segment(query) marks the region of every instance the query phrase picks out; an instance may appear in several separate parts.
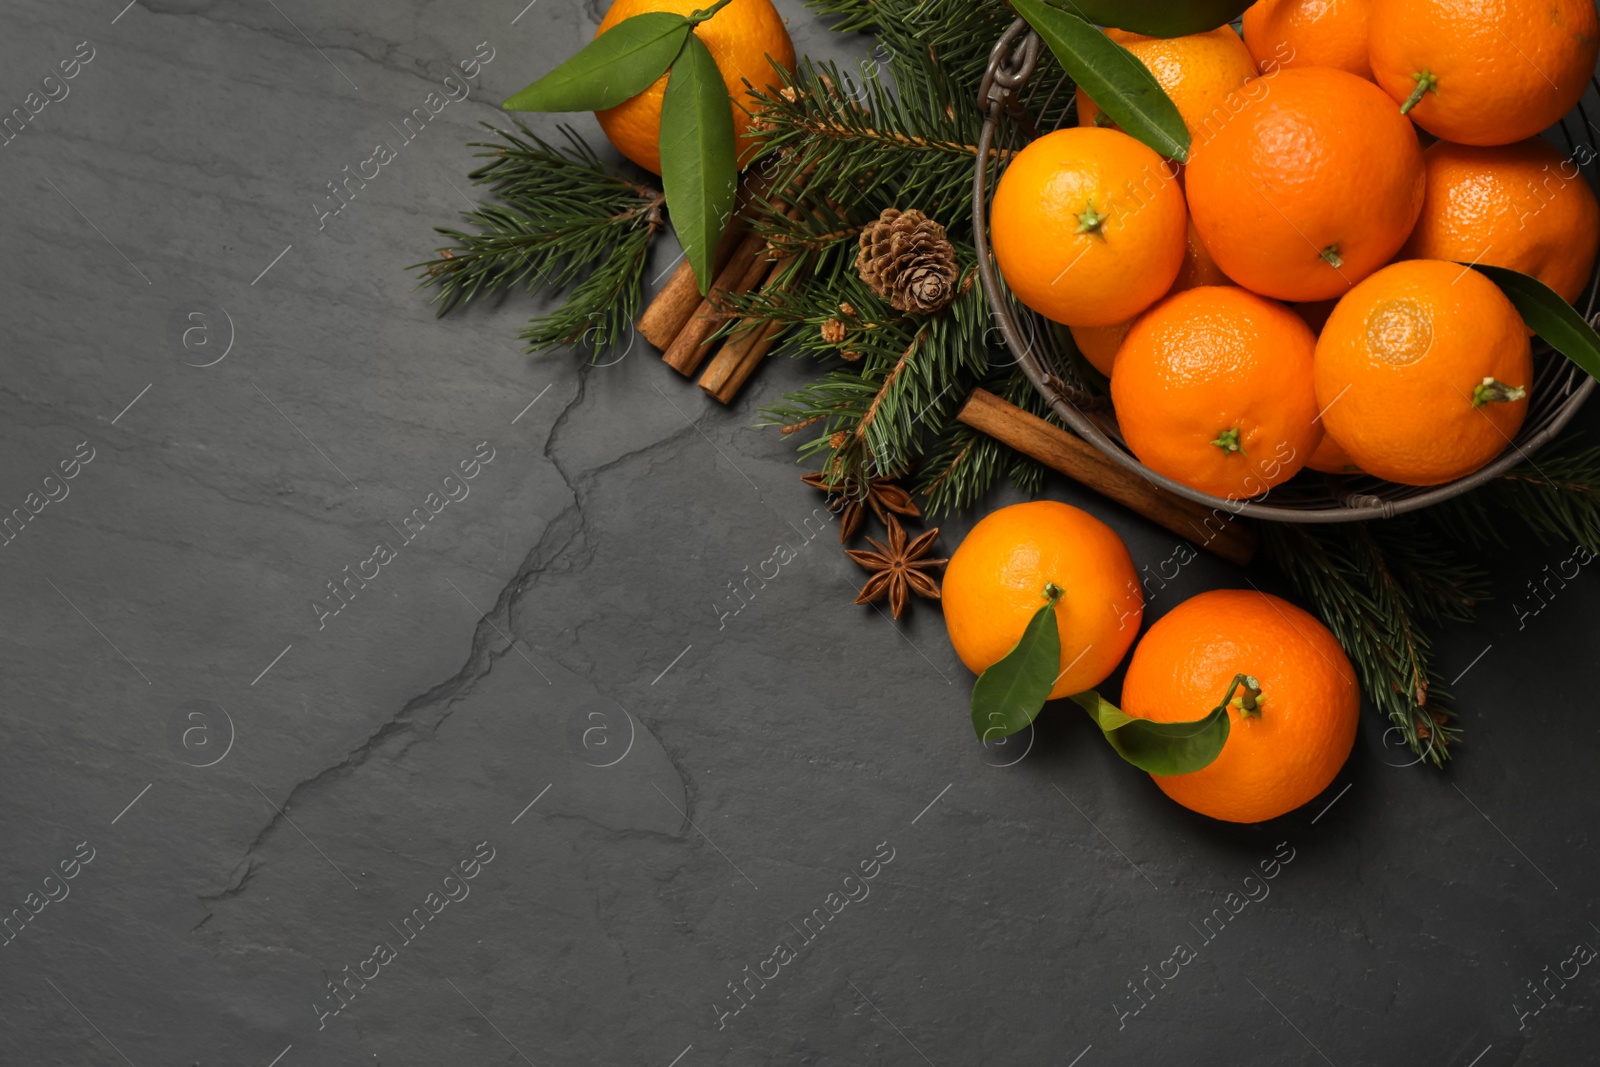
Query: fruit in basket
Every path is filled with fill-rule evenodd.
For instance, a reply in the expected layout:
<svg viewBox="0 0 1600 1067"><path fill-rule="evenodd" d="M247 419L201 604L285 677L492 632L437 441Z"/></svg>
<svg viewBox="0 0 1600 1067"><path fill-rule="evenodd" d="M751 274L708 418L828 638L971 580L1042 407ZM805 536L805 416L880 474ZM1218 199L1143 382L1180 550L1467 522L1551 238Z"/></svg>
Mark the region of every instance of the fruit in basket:
<svg viewBox="0 0 1600 1067"><path fill-rule="evenodd" d="M1316 449L1306 463L1306 467L1317 472L1336 474L1350 474L1361 473L1360 469L1343 446L1329 433L1325 431Z"/></svg>
<svg viewBox="0 0 1600 1067"><path fill-rule="evenodd" d="M1436 485L1465 476L1494 459L1511 443L1524 419L1533 370L1528 332L1510 300L1485 275L1454 262L1412 260L1396 263L1369 277L1338 303L1316 345L1314 381L1326 428L1366 473L1409 485Z"/></svg>
<svg viewBox="0 0 1600 1067"><path fill-rule="evenodd" d="M1117 352L1132 327L1134 320L1108 326L1088 327L1074 326L1069 328L1071 335L1080 352L1096 370L1109 378L1112 373Z"/></svg>
<svg viewBox="0 0 1600 1067"><path fill-rule="evenodd" d="M1133 319L1109 326L1093 327L1072 326L1070 332L1080 351L1091 364L1104 375L1110 376L1117 351L1133 324ZM1201 286L1230 285L1230 281L1210 257L1191 222L1187 229L1186 250L1182 265L1168 295Z"/></svg>
<svg viewBox="0 0 1600 1067"><path fill-rule="evenodd" d="M1314 301L1338 296L1390 260L1403 245L1422 208L1424 185L1422 153L1414 130L1382 90L1351 73L1323 68L1281 70L1271 81L1270 90L1224 125L1186 169L1188 203L1197 231L1220 268L1239 285L1281 300Z"/></svg>
<svg viewBox="0 0 1600 1067"><path fill-rule="evenodd" d="M1293 476L1313 453L1321 434L1311 372L1315 340L1309 326L1285 306L1238 287L1201 287L1168 298L1137 320L1117 355L1110 391L1126 445L1147 467L1196 489L1233 500L1255 497Z"/></svg>
<svg viewBox="0 0 1600 1067"><path fill-rule="evenodd" d="M782 18L770 0L731 0L728 5L693 30L714 58L729 92L741 166L754 146L745 135L753 119L741 102L750 103L745 82L767 92L777 92L782 84L768 57L792 73L797 58ZM662 105L669 75L663 74L647 89L617 106L595 113L602 130L614 146L632 162L658 175L661 171L659 143ZM596 37L628 18L648 12L665 12L688 15L709 5L700 0L615 0L600 23Z"/></svg>
<svg viewBox="0 0 1600 1067"><path fill-rule="evenodd" d="M1516 0L1488 5L1477 0L1385 0L1373 4L1369 29L1369 52L1376 81L1423 128L1441 139L1471 145L1501 145L1530 138L1556 123L1576 104L1590 83L1600 51L1600 21L1593 0Z"/></svg>
<svg viewBox="0 0 1600 1067"><path fill-rule="evenodd" d="M1042 500L1003 507L985 517L969 532L948 562L942 585L943 612L953 648L968 668L979 674L1005 656L1018 643L1028 623L1046 601L1046 586L1053 583L1063 593L1054 606L1060 637L1061 673L1050 692L1050 700L1085 691L1103 681L1118 665L1140 629L1143 604L1140 584L1128 549L1109 526L1080 509L1055 501Z"/></svg>
<svg viewBox="0 0 1600 1067"><path fill-rule="evenodd" d="M1505 146L1467 146L1441 141L1424 151L1427 178L1426 197L1421 216L1401 254L1405 258L1456 260L1505 267L1535 276L1570 302L1576 302L1587 287L1600 244L1600 204L1575 162L1541 139L1532 139Z"/></svg>
<svg viewBox="0 0 1600 1067"><path fill-rule="evenodd" d="M1203 243L1191 219L1186 232L1186 247L1183 262L1168 295L1203 286L1219 286L1232 285L1231 281L1217 264Z"/></svg>
<svg viewBox="0 0 1600 1067"><path fill-rule="evenodd" d="M1324 473L1341 474L1351 474L1360 473L1360 469L1350 457L1348 453L1325 428L1321 439L1305 465L1307 469ZM1314 335L1319 336L1338 301L1329 300L1292 305L1291 309L1308 324Z"/></svg>
<svg viewBox="0 0 1600 1067"><path fill-rule="evenodd" d="M1368 55L1369 10L1377 0L1258 0L1242 16L1242 37L1262 74L1298 67L1328 67L1340 69L1370 80L1374 77Z"/></svg>
<svg viewBox="0 0 1600 1067"><path fill-rule="evenodd" d="M1184 260L1187 215L1181 191L1163 158L1130 136L1108 128L1084 127L1056 130L1028 144L1007 166L997 186L990 211L990 242L1006 283L1026 307L1066 325L1103 326L1124 322L1149 306L1170 288Z"/></svg>
<svg viewBox="0 0 1600 1067"><path fill-rule="evenodd" d="M1290 308L1304 320L1311 329L1314 335L1319 335L1337 302L1336 300L1326 300L1293 304Z"/></svg>
<svg viewBox="0 0 1600 1067"><path fill-rule="evenodd" d="M1247 678L1229 704L1230 732L1220 753L1210 765L1186 775L1151 776L1160 789L1179 804L1215 819L1252 824L1281 816L1311 801L1331 784L1351 752L1357 731L1360 698L1354 669L1333 634L1315 617L1285 600L1252 590L1212 590L1189 599L1155 622L1133 653L1122 689L1122 711L1130 716L1164 722L1195 720L1215 706L1241 674Z"/></svg>
<svg viewBox="0 0 1600 1067"><path fill-rule="evenodd" d="M1129 51L1149 70L1177 108L1194 142L1191 153L1247 102L1238 92L1256 73L1255 62L1237 33L1226 25L1212 31L1167 39L1143 36L1109 28L1106 35ZM1076 95L1079 125L1107 125L1108 119L1080 87Z"/></svg>

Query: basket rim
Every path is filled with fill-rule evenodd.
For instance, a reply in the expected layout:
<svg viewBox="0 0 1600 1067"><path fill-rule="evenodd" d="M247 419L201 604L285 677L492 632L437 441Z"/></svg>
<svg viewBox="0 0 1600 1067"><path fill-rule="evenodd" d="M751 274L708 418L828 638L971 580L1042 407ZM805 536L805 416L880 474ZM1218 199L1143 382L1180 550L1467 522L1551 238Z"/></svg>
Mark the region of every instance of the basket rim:
<svg viewBox="0 0 1600 1067"><path fill-rule="evenodd" d="M1015 92L1031 77L1040 47L1038 35L1019 16L994 45L977 104L985 115L978 139L973 187L974 236L979 276L989 308L1017 364L1052 411L1079 436L1124 469L1175 495L1224 513L1270 521L1309 524L1332 524L1388 518L1422 509L1462 495L1498 477L1534 453L1564 429L1600 383L1585 373L1545 426L1526 437L1513 440L1496 459L1464 477L1391 501L1367 494L1346 499L1361 499L1362 504L1332 504L1327 507L1298 507L1261 503L1271 492L1247 499L1222 498L1193 488L1148 468L1124 447L1112 439L1074 402L1071 390L1017 333L1010 309L1004 302L1002 281L989 244L987 199L990 156L998 126ZM1589 287L1593 308L1598 265ZM1382 484L1408 489L1418 488L1375 479Z"/></svg>

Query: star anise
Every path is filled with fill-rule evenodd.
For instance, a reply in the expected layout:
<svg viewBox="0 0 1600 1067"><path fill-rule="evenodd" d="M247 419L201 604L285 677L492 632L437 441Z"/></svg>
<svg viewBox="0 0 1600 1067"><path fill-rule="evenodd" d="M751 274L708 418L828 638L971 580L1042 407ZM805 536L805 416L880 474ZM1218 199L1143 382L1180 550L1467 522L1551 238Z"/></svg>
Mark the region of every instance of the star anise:
<svg viewBox="0 0 1600 1067"><path fill-rule="evenodd" d="M887 478L870 479L862 491L860 478L850 474L841 480L830 480L824 470L801 477L802 482L837 497L827 507L840 516L840 542L845 543L858 531L868 509L886 526L892 522L891 514L921 517L921 512L908 492Z"/></svg>
<svg viewBox="0 0 1600 1067"><path fill-rule="evenodd" d="M923 571L945 565L947 559L928 557L939 532L938 528L928 530L909 543L905 532L899 521L890 516L887 521L888 546L870 537L866 538L876 551L846 550L848 556L871 573L855 601L859 604L872 603L887 596L893 618L901 617L913 592L922 597L938 600L941 596L938 581Z"/></svg>

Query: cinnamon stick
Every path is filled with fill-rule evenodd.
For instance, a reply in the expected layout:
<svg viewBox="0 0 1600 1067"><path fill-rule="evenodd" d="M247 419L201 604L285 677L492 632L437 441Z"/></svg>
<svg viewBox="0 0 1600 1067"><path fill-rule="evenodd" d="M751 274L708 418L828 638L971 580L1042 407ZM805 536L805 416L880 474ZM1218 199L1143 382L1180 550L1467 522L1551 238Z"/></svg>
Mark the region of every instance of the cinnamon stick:
<svg viewBox="0 0 1600 1067"><path fill-rule="evenodd" d="M1125 506L1221 558L1243 566L1253 559L1258 544L1255 528L1224 509L1216 509L1182 498L1123 468L1088 443L982 389L976 389L958 413L957 419Z"/></svg>
<svg viewBox="0 0 1600 1067"><path fill-rule="evenodd" d="M756 233L748 233L737 246L728 263L717 276L710 291L663 353L663 361L685 376L693 375L711 349L708 339L722 322L723 310L719 296L726 293L744 294L752 290L770 268L765 238Z"/></svg>
<svg viewBox="0 0 1600 1067"><path fill-rule="evenodd" d="M745 318L734 332L734 339L724 344L708 366L698 383L702 389L722 404L730 403L772 347L784 326L776 321ZM788 256L773 264L763 288L771 288L789 267L794 257Z"/></svg>
<svg viewBox="0 0 1600 1067"><path fill-rule="evenodd" d="M659 350L666 351L702 302L698 281L686 256L680 261L665 285L651 301L635 324L638 333ZM714 270L721 271L745 235L745 226L737 219L724 232L714 258Z"/></svg>
<svg viewBox="0 0 1600 1067"><path fill-rule="evenodd" d="M775 321L760 322L756 320L746 334L724 345L697 383L705 392L724 405L731 403L755 369L765 357L782 330L782 324Z"/></svg>
<svg viewBox="0 0 1600 1067"><path fill-rule="evenodd" d="M699 307L702 299L698 283L687 257L683 257L665 285L651 301L635 324L638 333L658 349L665 351ZM749 208L767 193L770 183L764 175L748 177L741 185L737 197L735 214L724 231L713 259L713 274L720 272L727 264L747 232L750 221Z"/></svg>

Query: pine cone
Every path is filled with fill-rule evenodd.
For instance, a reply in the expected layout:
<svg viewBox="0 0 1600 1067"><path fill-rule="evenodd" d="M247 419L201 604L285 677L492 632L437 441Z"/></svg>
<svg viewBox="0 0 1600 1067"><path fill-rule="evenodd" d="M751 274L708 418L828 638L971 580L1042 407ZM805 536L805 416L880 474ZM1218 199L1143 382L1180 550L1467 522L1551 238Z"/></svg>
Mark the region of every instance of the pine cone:
<svg viewBox="0 0 1600 1067"><path fill-rule="evenodd" d="M953 300L959 272L954 250L943 226L916 210L904 212L891 208L883 211L879 219L865 227L861 233L857 269L864 282L879 296L887 299L896 310L927 314L941 310Z"/></svg>

